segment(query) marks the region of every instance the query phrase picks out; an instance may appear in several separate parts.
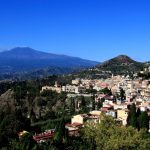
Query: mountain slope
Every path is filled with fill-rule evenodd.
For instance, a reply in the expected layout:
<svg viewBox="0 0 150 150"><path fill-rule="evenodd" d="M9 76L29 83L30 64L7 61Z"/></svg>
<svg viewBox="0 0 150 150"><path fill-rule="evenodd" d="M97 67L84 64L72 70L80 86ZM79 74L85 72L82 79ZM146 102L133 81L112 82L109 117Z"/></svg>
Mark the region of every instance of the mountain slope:
<svg viewBox="0 0 150 150"><path fill-rule="evenodd" d="M71 68L90 67L96 65L97 63L98 62L82 59L77 57L73 57L64 55L58 55L44 52L38 51L28 47L16 47L16 48L6 51L0 53L0 73L8 73L32 71L36 69L40 69L50 67L55 67L66 68L64 67Z"/></svg>
<svg viewBox="0 0 150 150"><path fill-rule="evenodd" d="M124 66L132 64L137 63L137 62L133 60L128 56L124 55L120 55L116 57L106 61L99 65L96 66L103 66L112 65L110 66L114 65L118 65L116 66L120 65L124 65Z"/></svg>
<svg viewBox="0 0 150 150"><path fill-rule="evenodd" d="M120 55L116 57L108 60L104 62L97 65L96 66L89 69L85 69L76 74L76 76L84 78L106 78L111 77L112 74L117 75L132 75L133 73L141 71L144 67L146 63L144 63L138 62L125 55Z"/></svg>
<svg viewBox="0 0 150 150"><path fill-rule="evenodd" d="M116 57L104 62L105 63L99 64L97 65L97 69L98 68L105 71L105 70L110 71L113 73L118 73L116 74L120 73L119 74L130 72L136 72L142 69L144 65L144 63L138 62L125 55L120 55Z"/></svg>

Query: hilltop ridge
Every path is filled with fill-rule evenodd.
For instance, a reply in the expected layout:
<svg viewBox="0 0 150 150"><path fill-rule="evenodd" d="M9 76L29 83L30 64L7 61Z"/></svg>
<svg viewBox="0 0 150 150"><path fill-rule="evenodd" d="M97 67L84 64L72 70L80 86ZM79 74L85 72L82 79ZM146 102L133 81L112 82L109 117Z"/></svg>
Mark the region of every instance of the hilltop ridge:
<svg viewBox="0 0 150 150"><path fill-rule="evenodd" d="M78 73L77 76L81 77L90 78L106 78L111 76L112 74L117 75L125 75L130 74L130 75L137 72L141 71L146 65L146 63L139 62L134 60L128 56L126 55L119 55L115 57L103 62L98 64L94 67L89 69L85 69L85 70Z"/></svg>
<svg viewBox="0 0 150 150"><path fill-rule="evenodd" d="M141 62L138 62L134 60L128 56L126 55L119 55L106 61L102 63L97 65L99 67L103 66L101 67L105 66L104 67L107 65L112 65L110 66L114 65L118 66L119 65L124 65L125 66L133 64L138 64L136 63L140 64L139 63L141 64Z"/></svg>

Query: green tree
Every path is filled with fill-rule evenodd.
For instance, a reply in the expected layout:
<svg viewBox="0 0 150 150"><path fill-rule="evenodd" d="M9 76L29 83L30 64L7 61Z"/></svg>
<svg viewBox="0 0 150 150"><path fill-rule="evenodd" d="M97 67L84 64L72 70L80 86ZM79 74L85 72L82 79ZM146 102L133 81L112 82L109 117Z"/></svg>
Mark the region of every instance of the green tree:
<svg viewBox="0 0 150 150"><path fill-rule="evenodd" d="M148 115L146 111L143 112L142 111L139 117L138 118L138 122L140 130L142 128L148 129L147 130L148 132L149 126L149 119Z"/></svg>
<svg viewBox="0 0 150 150"><path fill-rule="evenodd" d="M110 95L112 95L111 89L108 89L107 87L105 88L100 90L99 92L102 93Z"/></svg>
<svg viewBox="0 0 150 150"><path fill-rule="evenodd" d="M125 98L125 92L122 87L120 90L120 96L121 100L124 100Z"/></svg>
<svg viewBox="0 0 150 150"><path fill-rule="evenodd" d="M136 117L139 117L141 115L141 111L140 108L138 108L136 113Z"/></svg>
<svg viewBox="0 0 150 150"><path fill-rule="evenodd" d="M127 125L130 126L137 128L135 127L137 127L137 123L136 110L136 105L134 103L130 106L129 113L127 119Z"/></svg>
<svg viewBox="0 0 150 150"><path fill-rule="evenodd" d="M96 105L95 100L95 94L93 94L92 99L92 110L95 110Z"/></svg>
<svg viewBox="0 0 150 150"><path fill-rule="evenodd" d="M20 108L19 107L14 110L10 108L12 107L5 107L1 113L0 114L0 149L4 146L8 146L9 141L11 141L11 139L15 139L19 136L17 135L20 131L25 130L30 130L30 120L24 116L22 111L24 110Z"/></svg>
<svg viewBox="0 0 150 150"><path fill-rule="evenodd" d="M59 149L62 149L63 148L63 144L67 134L66 135L65 123L64 114L65 116L64 111L60 122L59 125L58 123L55 133L56 131L54 138L54 142L55 146Z"/></svg>
<svg viewBox="0 0 150 150"><path fill-rule="evenodd" d="M79 106L80 112L78 113L85 113L89 112L90 108L88 107L88 103L87 99L83 96L79 96L78 98L77 96L77 101L79 102Z"/></svg>
<svg viewBox="0 0 150 150"><path fill-rule="evenodd" d="M43 109L43 105L45 108L47 105L47 101L45 100L41 97L37 99L37 105L39 108L39 118L41 118L41 114Z"/></svg>
<svg viewBox="0 0 150 150"><path fill-rule="evenodd" d="M30 133L26 133L26 134L22 136L19 140L15 139L11 140L9 144L11 150L35 150L36 148L36 143L33 139L31 134Z"/></svg>
<svg viewBox="0 0 150 150"><path fill-rule="evenodd" d="M139 116L141 115L141 111L140 108L138 108L136 114L137 121L137 125L136 126L138 130L140 130L140 126L139 123L140 119L139 121Z"/></svg>
<svg viewBox="0 0 150 150"><path fill-rule="evenodd" d="M70 100L70 113L73 114L75 113L75 99L71 97Z"/></svg>
<svg viewBox="0 0 150 150"><path fill-rule="evenodd" d="M139 131L134 128L130 126L131 127L120 126L120 124L116 123L112 117L110 116L101 115L101 122L96 124L94 123L88 123L86 124L84 129L83 130L83 143L85 143L85 145L90 145L89 150L95 149L96 150L127 150L131 149L136 150L146 150L150 148L150 138L148 134L143 130L141 130Z"/></svg>
<svg viewBox="0 0 150 150"><path fill-rule="evenodd" d="M98 111L103 105L103 102L106 100L103 98L102 98L98 100L97 107Z"/></svg>

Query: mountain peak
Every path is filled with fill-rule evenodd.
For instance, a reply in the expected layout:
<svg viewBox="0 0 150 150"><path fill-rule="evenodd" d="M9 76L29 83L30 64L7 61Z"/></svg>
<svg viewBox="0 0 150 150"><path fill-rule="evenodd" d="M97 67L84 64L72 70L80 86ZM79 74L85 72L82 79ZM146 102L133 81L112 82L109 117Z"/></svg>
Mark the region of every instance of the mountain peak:
<svg viewBox="0 0 150 150"><path fill-rule="evenodd" d="M1 62L0 67L1 71L4 72L15 72L29 71L37 69L41 69L49 67L53 67L53 68L57 67L64 68L66 67L71 68L83 68L94 66L98 63L97 62L83 59L64 55L59 55L41 51L35 50L29 47L16 47L7 51L0 52L0 58ZM6 68L5 71L2 70L1 68Z"/></svg>
<svg viewBox="0 0 150 150"><path fill-rule="evenodd" d="M119 55L115 57L106 61L101 64L98 65L98 67L113 66L117 66L115 67L122 66L127 66L133 64L138 63L140 62L137 62L128 56L126 55Z"/></svg>
<svg viewBox="0 0 150 150"><path fill-rule="evenodd" d="M110 73L118 75L119 74L127 74L140 71L143 68L144 64L145 63L138 62L129 57L130 56L124 55L120 55L104 62L101 64L97 65L97 68L102 71L109 71Z"/></svg>
<svg viewBox="0 0 150 150"><path fill-rule="evenodd" d="M19 53L27 54L28 53L35 53L39 51L33 49L29 47L16 47L12 49L11 49L8 51L6 52L18 54Z"/></svg>
<svg viewBox="0 0 150 150"><path fill-rule="evenodd" d="M125 55L121 54L123 55L119 55L115 57L117 58L131 58L129 56Z"/></svg>
<svg viewBox="0 0 150 150"><path fill-rule="evenodd" d="M109 60L110 61L117 61L119 63L123 63L128 65L128 64L136 62L128 56L126 55L120 55L116 57Z"/></svg>
<svg viewBox="0 0 150 150"><path fill-rule="evenodd" d="M23 47L16 47L10 50L11 51L22 51L27 50L31 51L34 50L35 52L35 50L29 47L25 46Z"/></svg>
<svg viewBox="0 0 150 150"><path fill-rule="evenodd" d="M0 57L1 55L5 58L9 58L8 57L10 58L17 59L42 59L49 58L51 56L52 58L53 54L48 53L32 49L33 48L27 47L16 47L7 51L4 51L0 53Z"/></svg>

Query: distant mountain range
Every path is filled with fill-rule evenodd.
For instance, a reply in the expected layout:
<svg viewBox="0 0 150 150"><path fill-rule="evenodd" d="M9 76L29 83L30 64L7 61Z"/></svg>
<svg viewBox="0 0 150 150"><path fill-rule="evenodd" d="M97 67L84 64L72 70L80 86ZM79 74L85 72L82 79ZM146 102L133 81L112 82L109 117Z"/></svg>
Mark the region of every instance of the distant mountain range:
<svg viewBox="0 0 150 150"><path fill-rule="evenodd" d="M60 55L38 51L28 47L17 47L7 51L0 52L0 80L7 79L26 79L42 77L48 76L53 74L57 74L57 75L73 73L80 77L94 78L99 77L105 77L105 78L112 74L133 74L134 72L138 72L141 70L147 65L149 66L150 64L149 62L144 63L140 62L138 62L125 55L120 55L116 57L102 63L101 63L94 61L82 59L77 57L73 57L64 55Z"/></svg>
<svg viewBox="0 0 150 150"><path fill-rule="evenodd" d="M16 48L6 51L0 52L0 73L9 73L24 72L33 71L38 69L49 68L47 67L69 68L74 68L74 69L78 68L82 68L94 66L99 62L87 60L76 57L73 57L64 55L60 55L49 53L38 51L28 47L16 47Z"/></svg>
<svg viewBox="0 0 150 150"><path fill-rule="evenodd" d="M29 47L17 47L6 51L0 52L0 80L6 79L19 78L28 79L31 77L42 77L47 76L53 74L66 74L71 73L78 70L95 66L99 62L84 59L76 57L70 57L72 56L54 54L35 50Z"/></svg>

